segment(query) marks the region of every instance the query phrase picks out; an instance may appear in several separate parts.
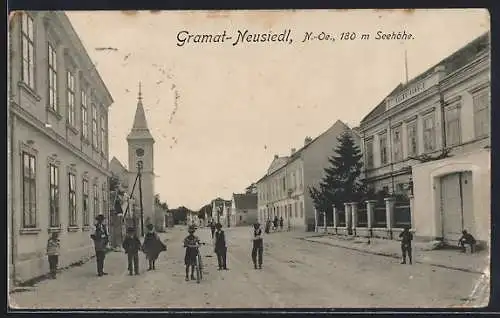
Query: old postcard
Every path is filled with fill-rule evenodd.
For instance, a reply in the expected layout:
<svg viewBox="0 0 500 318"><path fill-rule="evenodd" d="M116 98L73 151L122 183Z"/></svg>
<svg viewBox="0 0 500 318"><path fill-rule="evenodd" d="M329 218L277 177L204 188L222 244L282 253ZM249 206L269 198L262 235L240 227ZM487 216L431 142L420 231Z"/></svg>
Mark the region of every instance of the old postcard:
<svg viewBox="0 0 500 318"><path fill-rule="evenodd" d="M16 11L9 15L8 132L8 237L9 301L11 308L31 309L184 308L447 308L487 306L490 292L490 109L490 16L486 9L418 10L156 11Z"/></svg>

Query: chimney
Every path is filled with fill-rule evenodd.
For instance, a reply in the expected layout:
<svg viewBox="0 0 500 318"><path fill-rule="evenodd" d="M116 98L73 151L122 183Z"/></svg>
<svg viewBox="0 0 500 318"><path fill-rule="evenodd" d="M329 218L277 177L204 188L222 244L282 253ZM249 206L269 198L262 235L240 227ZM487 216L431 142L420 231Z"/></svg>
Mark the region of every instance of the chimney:
<svg viewBox="0 0 500 318"><path fill-rule="evenodd" d="M274 155L274 159L278 159L280 157L277 155L278 154Z"/></svg>
<svg viewBox="0 0 500 318"><path fill-rule="evenodd" d="M306 137L305 137L304 141L304 145L305 145L309 144L312 140L312 138L308 136Z"/></svg>
<svg viewBox="0 0 500 318"><path fill-rule="evenodd" d="M296 151L296 148L291 148L291 155L294 155Z"/></svg>

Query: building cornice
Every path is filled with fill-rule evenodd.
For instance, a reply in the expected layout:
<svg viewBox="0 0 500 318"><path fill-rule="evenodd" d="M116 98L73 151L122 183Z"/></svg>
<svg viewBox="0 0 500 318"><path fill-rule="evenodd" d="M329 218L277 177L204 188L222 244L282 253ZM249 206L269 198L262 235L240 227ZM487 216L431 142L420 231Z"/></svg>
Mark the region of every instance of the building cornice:
<svg viewBox="0 0 500 318"><path fill-rule="evenodd" d="M64 138L53 131L49 131L44 128L44 123L25 110L16 103L11 101L11 107L12 115L15 116L24 121L36 129L44 135L64 148L69 151L75 154L82 160L108 177L111 177L111 172L101 167L94 161L90 157L85 154L79 149L73 145L67 142Z"/></svg>
<svg viewBox="0 0 500 318"><path fill-rule="evenodd" d="M444 93L445 92L453 87L462 83L472 77L476 76L489 68L489 53L485 52L474 60L461 68L448 75L440 81L441 89ZM433 86L421 93L391 108L378 117L370 121L363 123L360 127L361 132L365 133L369 130L399 113L401 113L418 104L423 102L427 99L434 97L438 99L439 88L437 84Z"/></svg>
<svg viewBox="0 0 500 318"><path fill-rule="evenodd" d="M42 18L45 24L49 24L52 33L56 33L58 37L68 38L66 39L70 41L65 41L65 45L69 45L69 49L76 54L72 57L83 73L85 78L90 78L92 84L94 83L99 93L100 100L108 107L114 102L112 96L87 52L87 50L84 46L69 19L63 11L47 11L42 13ZM51 27L53 23L57 27Z"/></svg>

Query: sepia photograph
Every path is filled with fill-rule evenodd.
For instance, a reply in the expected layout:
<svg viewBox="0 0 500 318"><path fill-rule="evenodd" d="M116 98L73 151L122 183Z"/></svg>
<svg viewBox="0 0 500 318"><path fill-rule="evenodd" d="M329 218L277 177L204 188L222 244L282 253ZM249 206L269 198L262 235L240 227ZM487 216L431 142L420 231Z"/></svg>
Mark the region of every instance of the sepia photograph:
<svg viewBox="0 0 500 318"><path fill-rule="evenodd" d="M8 304L11 309L33 310L146 309L174 310L179 309L305 309L472 308L487 307L490 300L491 200L491 52L490 15L487 9L254 10L58 11L10 11L8 18L7 131L8 191Z"/></svg>

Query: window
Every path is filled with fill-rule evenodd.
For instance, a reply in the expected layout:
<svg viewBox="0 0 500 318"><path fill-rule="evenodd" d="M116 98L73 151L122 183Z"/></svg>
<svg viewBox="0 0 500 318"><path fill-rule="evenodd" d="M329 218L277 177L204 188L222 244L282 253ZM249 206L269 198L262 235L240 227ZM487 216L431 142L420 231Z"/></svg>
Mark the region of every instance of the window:
<svg viewBox="0 0 500 318"><path fill-rule="evenodd" d="M59 210L59 169L57 166L50 164L49 167L50 183L49 190L50 188L49 201L49 206L50 224L49 222L50 227L57 227L60 225Z"/></svg>
<svg viewBox="0 0 500 318"><path fill-rule="evenodd" d="M81 115L82 133L82 137L86 140L90 139L89 138L88 133L88 110L87 105L88 100L87 99L87 95L84 90L81 90Z"/></svg>
<svg viewBox="0 0 500 318"><path fill-rule="evenodd" d="M383 165L387 164L388 160L387 153L387 138L386 133L384 133L379 136L380 152L380 159L381 165Z"/></svg>
<svg viewBox="0 0 500 318"><path fill-rule="evenodd" d="M296 219L298 216L298 204L296 201L294 204L294 213Z"/></svg>
<svg viewBox="0 0 500 318"><path fill-rule="evenodd" d="M407 124L407 128L408 146L408 156L416 156L418 153L417 128L416 121Z"/></svg>
<svg viewBox="0 0 500 318"><path fill-rule="evenodd" d="M445 117L446 121L446 146L453 146L459 144L461 140L460 123L460 106L458 105L453 107L446 109Z"/></svg>
<svg viewBox="0 0 500 318"><path fill-rule="evenodd" d="M98 185L96 184L93 185L94 207L93 205L94 213L94 219L97 215L101 214L99 212L99 202Z"/></svg>
<svg viewBox="0 0 500 318"><path fill-rule="evenodd" d="M68 196L69 202L69 226L77 226L77 219L76 198L76 178L75 174L71 173L68 174L69 178L69 198Z"/></svg>
<svg viewBox="0 0 500 318"><path fill-rule="evenodd" d="M23 228L36 228L36 211L37 207L36 190L36 160L34 156L25 152L24 151L22 155L23 159L23 186L22 190L23 200Z"/></svg>
<svg viewBox="0 0 500 318"><path fill-rule="evenodd" d="M370 139L365 141L365 145L366 161L366 168L369 169L373 168L373 139Z"/></svg>
<svg viewBox="0 0 500 318"><path fill-rule="evenodd" d="M98 135L97 108L95 104L92 104L92 144L94 148L94 149L98 149Z"/></svg>
<svg viewBox="0 0 500 318"><path fill-rule="evenodd" d="M90 225L89 208L89 196L88 181L84 179L83 178L82 184L82 188L83 200L82 204L83 208L83 224L84 226L88 226Z"/></svg>
<svg viewBox="0 0 500 318"><path fill-rule="evenodd" d="M490 101L489 90L483 90L473 96L474 121L475 138L478 138L490 135L490 112L489 114Z"/></svg>
<svg viewBox="0 0 500 318"><path fill-rule="evenodd" d="M405 192L406 188L404 183L398 183L397 185L396 192L402 194L404 194L406 191Z"/></svg>
<svg viewBox="0 0 500 318"><path fill-rule="evenodd" d="M304 205L302 201L300 204L300 218L303 218L304 216Z"/></svg>
<svg viewBox="0 0 500 318"><path fill-rule="evenodd" d="M402 152L401 131L401 126L397 126L399 127L394 127L392 131L393 145L392 143L393 151L393 161L397 162L398 161L402 160Z"/></svg>
<svg viewBox="0 0 500 318"><path fill-rule="evenodd" d="M70 72L68 70L67 75L67 96L68 118L68 123L73 127L75 127L75 82L74 75Z"/></svg>
<svg viewBox="0 0 500 318"><path fill-rule="evenodd" d="M302 189L303 185L303 179L302 181L303 176L303 172L302 168L303 167L299 168L299 188Z"/></svg>
<svg viewBox="0 0 500 318"><path fill-rule="evenodd" d="M21 20L21 31L22 53L22 80L29 88L35 89L34 62L34 39L33 22L33 18L29 15L25 13L22 13Z"/></svg>
<svg viewBox="0 0 500 318"><path fill-rule="evenodd" d="M102 154L106 154L106 124L105 117L103 114L101 117L101 150Z"/></svg>
<svg viewBox="0 0 500 318"><path fill-rule="evenodd" d="M49 108L58 114L59 110L57 92L57 60L56 51L50 42L48 45L48 83L49 83L48 87L49 91L48 90L49 98Z"/></svg>
<svg viewBox="0 0 500 318"><path fill-rule="evenodd" d="M424 152L431 152L435 150L435 129L434 116L433 114L431 115L426 117L423 121L423 126Z"/></svg>

